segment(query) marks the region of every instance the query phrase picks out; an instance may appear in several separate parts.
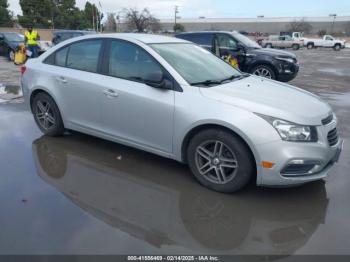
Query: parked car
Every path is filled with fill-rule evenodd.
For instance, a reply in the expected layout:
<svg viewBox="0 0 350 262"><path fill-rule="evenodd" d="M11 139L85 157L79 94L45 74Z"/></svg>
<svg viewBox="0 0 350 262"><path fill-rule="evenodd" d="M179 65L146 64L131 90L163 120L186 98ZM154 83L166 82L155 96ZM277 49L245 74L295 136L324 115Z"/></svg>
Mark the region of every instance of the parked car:
<svg viewBox="0 0 350 262"><path fill-rule="evenodd" d="M85 133L137 148L188 164L193 174L202 185L220 192L233 192L242 188L253 179L261 186L285 186L296 185L325 178L333 165L338 161L343 143L337 132L337 119L329 106L318 97L300 89L256 76L242 73L208 51L188 41L162 36L139 34L113 34L109 35L87 36L68 40L54 47L38 58L29 60L21 69L23 94L38 126L45 135L52 136L64 135L66 129Z"/></svg>
<svg viewBox="0 0 350 262"><path fill-rule="evenodd" d="M333 37L334 36L329 35L325 35L322 39L314 39L306 38L305 37L304 42L308 49L311 49L319 47L332 48L336 51L340 51L340 50L345 48L346 41L344 40L338 40Z"/></svg>
<svg viewBox="0 0 350 262"><path fill-rule="evenodd" d="M272 35L267 39L262 41L262 46L266 48L291 48L294 50L299 50L304 45L303 41L299 40L295 40L291 37L287 35L286 36L282 36Z"/></svg>
<svg viewBox="0 0 350 262"><path fill-rule="evenodd" d="M81 30L57 30L53 32L53 37L52 42L55 46L56 45L63 41L76 37L93 34L97 34L96 33L95 31Z"/></svg>
<svg viewBox="0 0 350 262"><path fill-rule="evenodd" d="M299 66L295 55L291 53L280 50L265 49L258 45L257 43L237 32L198 32L194 33L184 33L176 35L177 38L184 39L195 43L205 48L221 58L225 58L228 56L234 56L238 61L239 69L244 72L284 82L288 82L295 78L299 70Z"/></svg>
<svg viewBox="0 0 350 262"><path fill-rule="evenodd" d="M19 45L20 44L24 42L24 36L21 34L14 32L0 32L0 54L6 56L10 61L14 61L14 58L16 49Z"/></svg>

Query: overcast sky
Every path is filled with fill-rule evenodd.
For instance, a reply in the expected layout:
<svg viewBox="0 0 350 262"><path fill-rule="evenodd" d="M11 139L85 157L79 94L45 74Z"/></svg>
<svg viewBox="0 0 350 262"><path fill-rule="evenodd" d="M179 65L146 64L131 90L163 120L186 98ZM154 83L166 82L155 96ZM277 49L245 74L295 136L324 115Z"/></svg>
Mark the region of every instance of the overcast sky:
<svg viewBox="0 0 350 262"><path fill-rule="evenodd" d="M290 1L286 0L245 0L241 1L235 0L100 0L103 12L117 12L126 7L133 7L142 8L147 7L159 18L173 18L174 6L178 4L180 12L179 16L186 18L198 18L199 16L212 17L254 17L261 15L277 17L282 16L327 16L332 13L340 15L350 15L350 0L294 0ZM19 5L19 0L8 0L10 4L10 9L17 14L21 13L21 9ZM76 0L78 7L82 8L85 4L86 0ZM91 0L90 2L98 3L98 0Z"/></svg>

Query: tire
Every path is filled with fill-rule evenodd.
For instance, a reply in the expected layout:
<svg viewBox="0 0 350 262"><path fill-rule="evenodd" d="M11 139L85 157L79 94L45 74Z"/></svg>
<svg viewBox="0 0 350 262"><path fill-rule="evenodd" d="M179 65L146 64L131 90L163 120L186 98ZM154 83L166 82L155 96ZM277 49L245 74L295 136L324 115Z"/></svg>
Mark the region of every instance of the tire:
<svg viewBox="0 0 350 262"><path fill-rule="evenodd" d="M272 44L267 44L266 43L265 48L272 48L273 47Z"/></svg>
<svg viewBox="0 0 350 262"><path fill-rule="evenodd" d="M10 61L14 61L15 59L15 51L11 49L8 51L8 60Z"/></svg>
<svg viewBox="0 0 350 262"><path fill-rule="evenodd" d="M65 130L62 118L59 110L55 102L52 97L45 93L41 92L36 95L33 99L32 105L31 105L34 118L39 128L45 135L54 137L56 136L60 136L64 134Z"/></svg>
<svg viewBox="0 0 350 262"><path fill-rule="evenodd" d="M307 45L307 49L313 49L314 48L314 44L312 43L308 43Z"/></svg>
<svg viewBox="0 0 350 262"><path fill-rule="evenodd" d="M340 51L341 50L341 46L338 44L337 44L332 48L336 51Z"/></svg>
<svg viewBox="0 0 350 262"><path fill-rule="evenodd" d="M251 71L251 74L263 77L270 79L276 80L276 75L273 69L268 65L257 65L259 66L255 66Z"/></svg>
<svg viewBox="0 0 350 262"><path fill-rule="evenodd" d="M300 45L296 44L293 44L292 47L293 50L299 50L300 49Z"/></svg>
<svg viewBox="0 0 350 262"><path fill-rule="evenodd" d="M196 179L204 186L218 192L225 193L233 193L245 187L249 182L253 176L256 169L254 159L249 149L243 141L239 137L221 129L208 129L199 133L192 138L187 149L187 160L190 168Z"/></svg>

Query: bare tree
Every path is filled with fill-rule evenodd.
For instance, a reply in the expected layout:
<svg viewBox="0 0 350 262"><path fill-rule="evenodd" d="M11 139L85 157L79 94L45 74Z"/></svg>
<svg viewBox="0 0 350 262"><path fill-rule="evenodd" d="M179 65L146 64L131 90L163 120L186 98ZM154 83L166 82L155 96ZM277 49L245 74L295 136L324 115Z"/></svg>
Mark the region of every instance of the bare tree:
<svg viewBox="0 0 350 262"><path fill-rule="evenodd" d="M125 17L125 21L129 29L133 30L137 30L137 32L144 32L148 30L157 31L161 30L160 29L160 25L159 20L154 17L149 11L146 7L141 11L140 11L135 8L124 9Z"/></svg>
<svg viewBox="0 0 350 262"><path fill-rule="evenodd" d="M115 15L114 13L108 13L107 15L107 19L104 25L104 27L105 31L110 32L116 32L117 26L116 22Z"/></svg>
<svg viewBox="0 0 350 262"><path fill-rule="evenodd" d="M290 31L295 32L299 32L310 33L312 30L312 25L308 22L307 22L303 19L299 21L296 20L292 22L287 25L287 30Z"/></svg>

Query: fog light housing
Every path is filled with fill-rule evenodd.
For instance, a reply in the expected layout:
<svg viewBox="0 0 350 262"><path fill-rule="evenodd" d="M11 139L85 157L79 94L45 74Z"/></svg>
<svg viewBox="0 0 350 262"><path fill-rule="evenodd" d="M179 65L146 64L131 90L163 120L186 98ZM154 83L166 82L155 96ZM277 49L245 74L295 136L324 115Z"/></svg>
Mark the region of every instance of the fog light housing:
<svg viewBox="0 0 350 262"><path fill-rule="evenodd" d="M281 173L283 176L287 176L291 177L296 176L302 176L311 175L320 172L322 169L322 162L314 160L307 160L298 159L290 161L282 170Z"/></svg>

